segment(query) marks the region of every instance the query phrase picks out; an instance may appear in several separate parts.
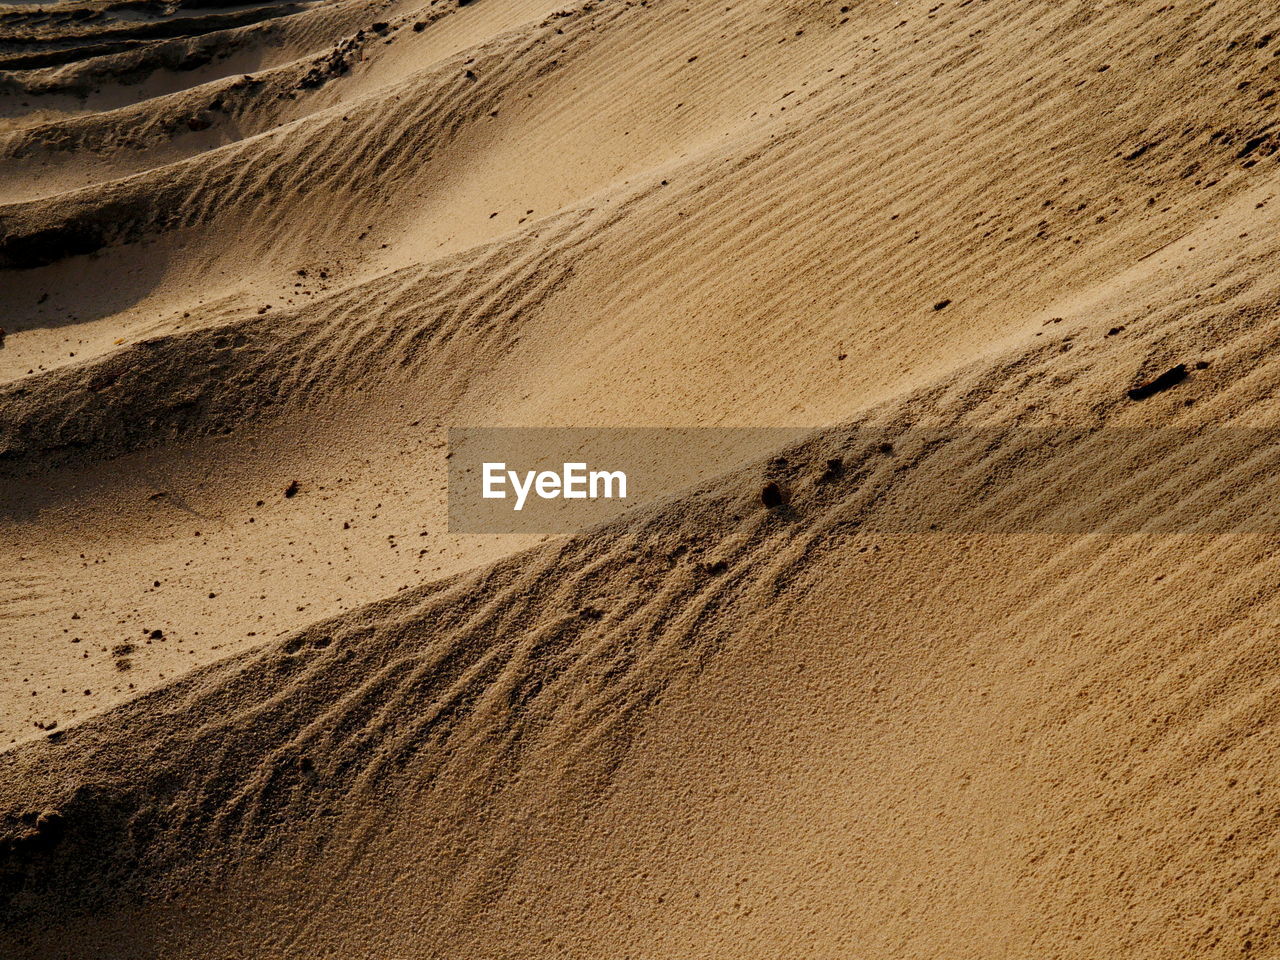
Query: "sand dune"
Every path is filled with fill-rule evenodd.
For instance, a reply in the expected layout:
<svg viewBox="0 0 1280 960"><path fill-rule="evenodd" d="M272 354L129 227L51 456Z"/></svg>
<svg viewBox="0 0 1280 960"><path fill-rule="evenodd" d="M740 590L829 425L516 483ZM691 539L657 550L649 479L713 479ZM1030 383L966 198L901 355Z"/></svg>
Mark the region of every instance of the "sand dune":
<svg viewBox="0 0 1280 960"><path fill-rule="evenodd" d="M1224 431L1272 427L1276 386L1280 38L1266 5L1242 3L879 2L433 0L105 5L70 1L0 6L0 740L0 917L12 956L742 957L1265 956L1276 949L1274 566L1270 452L1223 446ZM450 534L445 496L449 426L792 426L808 438L603 527L565 538ZM1179 366L1186 377L1149 396L1128 392ZM1084 475L1106 481L1075 500L1055 493ZM766 481L789 491L785 509L761 505ZM926 439L940 428L971 442L944 451ZM1111 431L1135 438L1120 463Z"/></svg>

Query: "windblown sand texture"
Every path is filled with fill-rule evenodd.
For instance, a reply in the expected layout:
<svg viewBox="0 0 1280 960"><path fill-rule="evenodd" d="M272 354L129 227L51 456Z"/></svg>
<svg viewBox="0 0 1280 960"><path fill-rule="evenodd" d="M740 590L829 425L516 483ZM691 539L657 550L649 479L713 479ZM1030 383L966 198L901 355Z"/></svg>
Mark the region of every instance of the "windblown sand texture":
<svg viewBox="0 0 1280 960"><path fill-rule="evenodd" d="M1280 13L1259 0L599 0L343 0L285 3L69 1L0 4L0 957L83 958L1171 958L1280 956L1280 611L1275 530L1222 532L1222 520L1269 508L1279 455L1212 455L1219 429L1274 426L1280 373ZM811 426L809 439L602 528L567 538L450 535L445 522L446 429L457 425ZM1132 429L1137 469L1083 508L1042 495L1066 471L1107 466L1094 434ZM981 437L940 480L918 431L936 426ZM897 530L876 518L912 498L971 529ZM1037 521L1020 533L985 532L980 521L1020 509ZM1076 433L1055 453L1026 440L1041 427ZM1141 440L1152 427L1180 430L1179 450ZM1189 450L1215 463L1208 475L1173 468ZM770 481L790 495L784 507L761 504ZM1128 394L1182 364L1166 389Z"/></svg>

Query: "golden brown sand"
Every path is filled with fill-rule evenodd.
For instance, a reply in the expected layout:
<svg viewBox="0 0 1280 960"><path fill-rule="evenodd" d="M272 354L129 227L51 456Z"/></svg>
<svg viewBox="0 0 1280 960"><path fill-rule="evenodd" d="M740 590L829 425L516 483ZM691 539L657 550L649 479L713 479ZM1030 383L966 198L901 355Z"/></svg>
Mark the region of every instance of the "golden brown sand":
<svg viewBox="0 0 1280 960"><path fill-rule="evenodd" d="M360 0L258 4L0 3L0 805L0 957L732 958L1263 957L1280 952L1280 778L1275 527L1222 523L1267 508L1276 456L1214 454L1218 431L1274 423L1280 335L1280 17L1245 0L830 0L598 0L567 7L543 0ZM811 437L666 503L572 538L465 536L446 530L446 428L485 425L808 426ZM1106 429L1131 429L1136 470L1084 505L1043 495L1056 477L1108 467L1115 449L1088 439ZM1211 477L1179 475L1151 427L1171 428L1215 466ZM940 474L919 428L985 437ZM934 532L883 520L897 503L927 503L945 522ZM1140 401L1127 392L1181 363L1188 377ZM1080 438L1049 451L1027 440L1041 427ZM1020 509L1034 519L1010 534L987 520ZM786 508L761 505L767 480L786 484Z"/></svg>

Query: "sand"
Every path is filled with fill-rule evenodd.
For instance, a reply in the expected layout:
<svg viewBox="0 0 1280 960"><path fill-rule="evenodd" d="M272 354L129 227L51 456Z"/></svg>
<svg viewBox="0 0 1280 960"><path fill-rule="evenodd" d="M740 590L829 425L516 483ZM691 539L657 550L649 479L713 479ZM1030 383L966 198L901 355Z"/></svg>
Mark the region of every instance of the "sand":
<svg viewBox="0 0 1280 960"><path fill-rule="evenodd" d="M1275 425L1280 251L1280 24L1263 3L1213 2L626 0L354 0L258 4L0 3L0 956L25 957L868 957L1245 957L1280 952L1277 598L1271 448L1244 450L1221 438ZM799 427L805 436L600 527L565 536L450 533L445 490L450 426ZM1109 430L1133 439L1121 465ZM940 453L936 431L971 441Z"/></svg>

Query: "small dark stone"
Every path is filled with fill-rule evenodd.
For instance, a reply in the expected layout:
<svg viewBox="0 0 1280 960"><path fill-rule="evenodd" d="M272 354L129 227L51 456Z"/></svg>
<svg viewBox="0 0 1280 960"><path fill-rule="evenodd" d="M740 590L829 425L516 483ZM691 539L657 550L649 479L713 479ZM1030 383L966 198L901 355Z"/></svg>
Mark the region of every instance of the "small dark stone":
<svg viewBox="0 0 1280 960"><path fill-rule="evenodd" d="M1139 401L1147 398L1155 394L1171 388L1186 379L1188 372L1185 364L1179 364L1161 374L1153 380L1128 390L1128 397L1132 400Z"/></svg>
<svg viewBox="0 0 1280 960"><path fill-rule="evenodd" d="M284 490L284 498L292 498L297 495L300 490L300 483L296 480L292 480Z"/></svg>
<svg viewBox="0 0 1280 960"><path fill-rule="evenodd" d="M760 492L760 498L762 505L769 509L773 509L782 505L784 501L784 494L782 489L778 483L774 481L769 481L762 488Z"/></svg>
<svg viewBox="0 0 1280 960"><path fill-rule="evenodd" d="M944 309L953 302L949 299L944 299L934 304L933 310L938 311Z"/></svg>

